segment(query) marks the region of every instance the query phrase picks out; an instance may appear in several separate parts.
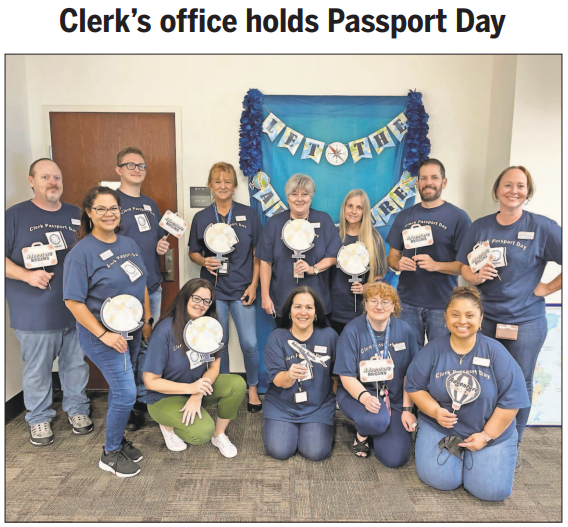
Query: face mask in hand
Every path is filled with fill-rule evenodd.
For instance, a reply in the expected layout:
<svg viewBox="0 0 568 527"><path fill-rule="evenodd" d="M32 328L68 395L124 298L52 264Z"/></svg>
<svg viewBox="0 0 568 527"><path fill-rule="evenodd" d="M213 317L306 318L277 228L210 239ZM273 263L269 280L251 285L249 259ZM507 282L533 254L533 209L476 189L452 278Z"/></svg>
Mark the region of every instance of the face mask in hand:
<svg viewBox="0 0 568 527"><path fill-rule="evenodd" d="M447 436L440 440L438 444L441 449L445 449L447 450L461 460L461 452L467 450L463 447L458 446L459 443L463 443L463 439L455 434L451 436Z"/></svg>

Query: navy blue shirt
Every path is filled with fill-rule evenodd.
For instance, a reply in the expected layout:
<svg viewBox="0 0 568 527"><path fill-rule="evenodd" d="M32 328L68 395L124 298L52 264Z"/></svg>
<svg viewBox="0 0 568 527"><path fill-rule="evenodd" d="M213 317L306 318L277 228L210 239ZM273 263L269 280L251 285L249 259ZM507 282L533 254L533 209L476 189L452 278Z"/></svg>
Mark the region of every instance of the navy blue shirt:
<svg viewBox="0 0 568 527"><path fill-rule="evenodd" d="M239 300L247 287L251 284L252 280L254 263L253 250L258 244L262 231L262 227L257 213L250 207L233 201L234 205L231 220L231 225L237 236L239 242L233 246L234 250L225 256L229 261L229 271L227 275L220 274L217 278L217 282L215 286L215 276L208 271L205 266L201 266L200 277L209 281L215 288L217 300L230 301ZM204 240L204 233L207 227L211 224L217 223L214 210L214 204L196 213L192 222L188 244L190 252L196 252L202 254L206 257L213 257L217 254L212 252L206 247ZM219 214L219 222L226 222L226 218Z"/></svg>
<svg viewBox="0 0 568 527"><path fill-rule="evenodd" d="M478 381L480 388L480 395L474 400L461 406L456 412L459 421L450 429L440 426L437 421L421 412L420 417L428 421L436 430L445 435L457 435L464 439L475 433L482 432L486 423L494 413L495 408L510 409L518 409L530 406L523 374L519 366L504 346L495 340L478 333L475 345L471 351L464 355L461 366L459 357L450 345L450 335L443 336L427 344L416 357L407 370L406 392L426 391L444 408L453 413L452 400L446 386L447 377L456 372L463 372L462 381L472 384L466 377L474 377ZM511 424L490 446L500 443L512 435L516 428L516 419ZM489 360L489 366L474 364L475 357Z"/></svg>
<svg viewBox="0 0 568 527"><path fill-rule="evenodd" d="M521 218L511 225L505 226L498 224L495 213L476 220L467 232L457 258L461 262L469 266L467 256L478 242L488 240L491 248L504 247L507 265L497 268L501 280L495 278L477 286L482 294L485 317L498 323L517 324L537 319L545 315L545 298L534 296L533 291L541 280L547 261L553 261L562 264L562 251L561 228L554 220L524 210ZM534 239L522 239L528 236Z"/></svg>
<svg viewBox="0 0 568 527"><path fill-rule="evenodd" d="M148 293L153 293L159 288L162 281L160 270L160 257L156 251L158 241L168 233L159 226L161 216L155 201L146 196L132 197L118 190L121 200L121 227L120 234L133 239L139 247L148 273L147 280Z"/></svg>
<svg viewBox="0 0 568 527"><path fill-rule="evenodd" d="M147 349L143 371L159 375L164 379L174 382L191 384L201 378L207 370L206 362L191 370L186 346L175 341L172 325L173 319L169 316L160 322L152 332ZM179 394L165 394L147 389L147 404L153 404L162 399L174 396L179 396ZM220 351L214 354L216 358L220 356Z"/></svg>
<svg viewBox="0 0 568 527"><path fill-rule="evenodd" d="M336 401L331 377L335 358L335 352L338 336L333 329L314 327L314 331L308 340L302 342L295 339L288 329L275 329L270 334L264 352L264 361L267 381L269 385L264 400L264 417L285 422L302 423L314 422L328 424L333 424ZM295 341L300 344L304 344L308 351L308 356L312 365L313 378L302 382L302 391L307 392L307 402L295 403L295 395L299 390L299 384L297 380L290 388L279 388L273 384L274 378L281 372L289 370L292 364L298 364L304 360L299 353L292 348L287 341Z"/></svg>
<svg viewBox="0 0 568 527"><path fill-rule="evenodd" d="M272 264L272 271L270 287L270 296L276 310L277 315L281 316L282 308L287 297L292 290L299 285L311 286L318 294L323 303L326 314L332 311L329 287L329 269L316 275L305 273L305 277L297 282L294 276L294 264L297 260L291 256L295 253L286 246L281 238L283 225L290 219L290 211L286 210L272 217L268 222L263 232L258 245L256 255L259 259ZM304 260L311 266L318 263L324 258L336 258L342 242L337 229L328 213L310 209L308 220L311 223L317 223L321 225L315 228L316 237L313 242L315 246L303 253L305 256Z"/></svg>
<svg viewBox="0 0 568 527"><path fill-rule="evenodd" d="M144 295L146 284L147 272L138 246L132 239L118 235L116 241L112 243L101 242L90 233L73 247L65 260L63 276L63 299L68 300L73 300L84 303L97 320L101 321L100 310L105 300L122 294L126 294L136 297L144 306ZM133 282L126 269L136 271L133 277L139 275Z"/></svg>
<svg viewBox="0 0 568 527"><path fill-rule="evenodd" d="M71 247L75 241L74 235L79 226L80 208L62 202L59 211L47 211L38 207L30 200L15 205L7 210L5 216L5 256L20 267L25 267L21 250L37 242L45 244L54 242L48 238L48 234L56 240L63 240L67 247L57 250L57 265L44 267L46 271L54 274L50 281L51 290L48 286L45 290L34 287L23 281L6 278L6 295L10 316L10 326L15 329L25 331L46 331L74 327L75 319L63 302L63 263Z"/></svg>
<svg viewBox="0 0 568 527"><path fill-rule="evenodd" d="M467 230L471 224L471 220L465 211L445 201L442 205L429 209L424 207L419 203L400 212L396 217L387 236L387 243L394 249L402 252L402 256L412 258L415 254L427 254L436 262L453 262L457 260L457 255L463 239ZM458 277L440 272L430 272L417 267L416 271L401 271L397 289L401 302L416 307L444 310L448 299L451 295L453 290L458 284ZM433 245L412 249L405 249L403 240L402 231L408 229L415 223L423 226L428 225L432 228Z"/></svg>
<svg viewBox="0 0 568 527"><path fill-rule="evenodd" d="M376 353L372 340L367 328L366 315L362 315L355 319L345 326L337 345L337 355L333 374L357 378L361 383L359 362L371 359ZM389 351L394 363L393 379L385 382L389 392L391 406L401 409L403 402L404 379L409 365L417 353L417 343L412 329L406 322L391 315L390 320ZM376 382L366 382L362 385L372 394L376 396ZM379 349L383 351L385 334L379 337L379 332L375 332Z"/></svg>

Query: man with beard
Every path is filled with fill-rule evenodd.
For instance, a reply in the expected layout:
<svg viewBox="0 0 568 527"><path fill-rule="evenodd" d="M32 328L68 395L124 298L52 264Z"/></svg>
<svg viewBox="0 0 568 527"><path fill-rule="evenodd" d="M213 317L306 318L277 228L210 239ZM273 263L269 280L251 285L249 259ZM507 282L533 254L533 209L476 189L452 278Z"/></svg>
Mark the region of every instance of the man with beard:
<svg viewBox="0 0 568 527"><path fill-rule="evenodd" d="M402 309L400 318L406 321L414 330L419 350L424 346L424 334L431 341L448 333L443 316L447 301L451 297L453 289L457 286L461 268L461 263L455 260L462 241L471 221L466 212L441 199L441 194L447 183L444 166L438 159L428 158L421 163L416 186L421 198L421 202L400 212L395 218L386 240L390 247L388 259L389 264L395 271L401 271L398 288ZM433 244L415 249L404 249L403 232L416 224L431 227Z"/></svg>
<svg viewBox="0 0 568 527"><path fill-rule="evenodd" d="M93 424L89 417L89 400L86 396L85 389L89 375L89 369L77 339L75 320L63 302L63 262L74 241L74 235L80 223L80 208L60 201L63 190L61 171L55 162L43 157L30 165L28 181L34 193L33 199L15 205L6 211L5 247L6 277L6 295L10 316L10 326L14 329L21 346L21 355L24 362L23 377L24 402L27 410L26 419L30 428L30 442L36 446L45 446L54 442L50 422L56 413L52 408L52 369L54 360L59 356L59 372L63 393L63 408L75 434L84 435L93 431ZM22 250L37 242L54 245L58 264L36 269L25 269Z"/></svg>

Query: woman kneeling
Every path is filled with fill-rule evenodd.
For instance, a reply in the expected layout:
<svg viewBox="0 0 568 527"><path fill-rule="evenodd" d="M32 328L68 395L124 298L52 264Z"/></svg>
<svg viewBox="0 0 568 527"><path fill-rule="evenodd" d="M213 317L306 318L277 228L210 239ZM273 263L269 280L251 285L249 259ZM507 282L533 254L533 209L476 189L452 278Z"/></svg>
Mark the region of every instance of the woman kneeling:
<svg viewBox="0 0 568 527"><path fill-rule="evenodd" d="M246 383L239 375L219 374L220 362L220 352L215 353L215 361L208 363L190 363L183 337L183 331L188 321L204 316L216 317L215 293L210 283L202 279L191 279L180 291L154 330L148 346L143 376L148 393L148 410L152 418L159 424L168 449L175 451L185 450L188 443L198 445L211 441L226 458L237 456L237 449L224 433L231 419L235 419L246 390ZM203 407L218 403L216 424Z"/></svg>

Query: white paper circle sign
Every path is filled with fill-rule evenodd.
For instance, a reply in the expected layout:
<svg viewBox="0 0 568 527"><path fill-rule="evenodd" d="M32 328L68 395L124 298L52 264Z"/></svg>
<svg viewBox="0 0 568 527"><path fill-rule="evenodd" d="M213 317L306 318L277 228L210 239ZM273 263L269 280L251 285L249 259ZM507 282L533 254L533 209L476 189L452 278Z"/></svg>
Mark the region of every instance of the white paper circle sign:
<svg viewBox="0 0 568 527"><path fill-rule="evenodd" d="M107 299L103 304L101 308L101 319L106 328L114 332L119 333L127 340L133 339L128 334L141 328L144 324L141 320L143 316L143 307L139 300L131 295L124 294Z"/></svg>
<svg viewBox="0 0 568 527"><path fill-rule="evenodd" d="M204 241L207 247L218 255L228 254L234 250L234 246L239 240L234 230L230 225L223 223L216 223L214 224L210 224L206 229L204 233Z"/></svg>
<svg viewBox="0 0 568 527"><path fill-rule="evenodd" d="M337 263L341 270L347 274L354 276L362 275L369 270L369 266L370 256L368 251L364 244L356 242L342 247L339 251L337 257Z"/></svg>
<svg viewBox="0 0 568 527"><path fill-rule="evenodd" d="M460 409L463 404L471 403L478 398L481 392L481 388L478 380L471 374L461 371L452 373L446 380L446 389L452 400L452 408L456 411Z"/></svg>
<svg viewBox="0 0 568 527"><path fill-rule="evenodd" d="M190 362L190 368L193 369L204 363L211 362L215 360L211 355L219 350L223 347L223 330L221 325L215 318L204 316L193 321L189 320L184 329L184 340L186 345L189 349L187 355Z"/></svg>
<svg viewBox="0 0 568 527"><path fill-rule="evenodd" d="M304 219L297 219L293 220L290 220L284 225L282 233L282 238L285 244L291 249L297 252L303 252L313 247L313 241L315 237L315 231L313 225L308 221Z"/></svg>

